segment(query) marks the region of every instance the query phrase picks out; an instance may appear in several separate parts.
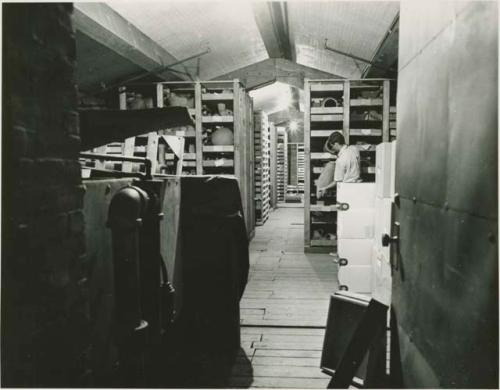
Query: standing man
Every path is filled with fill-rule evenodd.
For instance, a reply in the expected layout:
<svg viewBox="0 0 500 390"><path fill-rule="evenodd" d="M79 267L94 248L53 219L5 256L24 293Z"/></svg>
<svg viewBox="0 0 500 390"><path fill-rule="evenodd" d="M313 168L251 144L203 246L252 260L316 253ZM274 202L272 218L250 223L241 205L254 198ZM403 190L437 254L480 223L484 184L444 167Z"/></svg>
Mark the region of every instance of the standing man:
<svg viewBox="0 0 500 390"><path fill-rule="evenodd" d="M344 182L348 183L361 182L360 175L360 156L358 148L354 146L345 144L344 136L339 132L332 132L324 145L324 151L334 155L337 154L337 159L335 163L334 177L332 182L325 186L317 188L317 197L318 199L322 197L328 189L334 188L338 182Z"/></svg>

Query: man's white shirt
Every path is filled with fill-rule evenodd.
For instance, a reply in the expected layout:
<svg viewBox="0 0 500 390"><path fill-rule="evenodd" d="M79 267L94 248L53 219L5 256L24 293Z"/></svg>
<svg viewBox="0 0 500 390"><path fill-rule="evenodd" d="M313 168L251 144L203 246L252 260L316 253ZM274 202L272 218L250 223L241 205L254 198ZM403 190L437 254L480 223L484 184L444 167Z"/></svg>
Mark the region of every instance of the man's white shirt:
<svg viewBox="0 0 500 390"><path fill-rule="evenodd" d="M334 181L339 182L352 183L360 181L360 156L358 148L355 146L350 145L350 146L343 145L339 153L335 165Z"/></svg>

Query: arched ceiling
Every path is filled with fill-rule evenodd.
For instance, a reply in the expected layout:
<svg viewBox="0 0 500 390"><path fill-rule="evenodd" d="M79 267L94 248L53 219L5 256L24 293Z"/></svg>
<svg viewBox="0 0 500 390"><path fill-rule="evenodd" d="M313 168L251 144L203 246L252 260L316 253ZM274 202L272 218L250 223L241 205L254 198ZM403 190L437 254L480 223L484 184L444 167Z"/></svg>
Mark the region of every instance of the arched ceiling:
<svg viewBox="0 0 500 390"><path fill-rule="evenodd" d="M151 72L161 79L207 80L221 78L239 78L251 84L250 89L278 81L301 88L304 78L362 78L370 65L365 62L353 59L350 55L370 61L382 58L385 66L397 60L379 55L399 13L399 1L296 1L282 2L214 1L114 1L103 3L75 3L75 16L79 83L82 88L105 84L118 80L126 80L127 70ZM108 58L113 58L106 67L102 60L107 49L113 52ZM397 37L390 46L391 57L397 55ZM158 70L169 64L178 64L165 71ZM325 47L325 39L330 47L345 54L334 52Z"/></svg>

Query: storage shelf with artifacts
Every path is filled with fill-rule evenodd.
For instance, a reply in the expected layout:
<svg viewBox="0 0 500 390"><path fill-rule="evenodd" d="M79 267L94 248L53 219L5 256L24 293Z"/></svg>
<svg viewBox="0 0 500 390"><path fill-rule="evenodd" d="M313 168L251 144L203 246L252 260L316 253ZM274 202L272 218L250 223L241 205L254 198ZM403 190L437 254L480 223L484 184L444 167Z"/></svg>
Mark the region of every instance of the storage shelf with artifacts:
<svg viewBox="0 0 500 390"><path fill-rule="evenodd" d="M304 206L305 218L304 241L305 251L336 252L336 193L334 189L327 192L323 198L317 199L317 182L327 163L335 160L335 156L322 149L330 134L336 131L343 134L348 144L357 146L360 152L361 162L361 179L367 182L374 181L375 165L375 146L380 143L394 139L396 134L395 81L383 79L341 80L335 79L311 80L305 79L305 97L306 107L304 128L305 132L305 193ZM328 168L332 169L333 163Z"/></svg>
<svg viewBox="0 0 500 390"><path fill-rule="evenodd" d="M255 207L254 198L253 107L252 101L241 83L237 80L198 81L196 86L199 98L197 104L200 120L196 120L196 131L199 136L198 142L200 151L198 171L202 174L227 175L234 175L238 180L242 197L243 208L248 232L251 237L254 231Z"/></svg>
<svg viewBox="0 0 500 390"><path fill-rule="evenodd" d="M286 194L288 178L288 150L287 152L288 140L287 133L285 128L277 128L277 143L276 148L277 152L277 202L286 202Z"/></svg>
<svg viewBox="0 0 500 390"><path fill-rule="evenodd" d="M151 133L129 138L122 142L104 148L129 156L146 156L154 162L153 174L172 174L177 172L177 163L179 158L161 135L182 137L184 145L182 156L182 175L199 175L208 174L234 176L238 179L249 237L254 232L253 147L253 112L252 101L238 80L222 81L188 81L131 83L119 89L119 107L123 110L138 110L145 111L152 108L175 107L186 107L193 120L193 125L167 128ZM124 162L123 166L130 171L144 169L140 164L132 162ZM96 152L102 152L103 147Z"/></svg>
<svg viewBox="0 0 500 390"><path fill-rule="evenodd" d="M261 111L254 112L254 154L255 164L254 168L255 186L255 192L254 196L255 204L255 218L257 227L263 225L267 220L269 216L271 207L270 206L270 135L268 119L267 115Z"/></svg>

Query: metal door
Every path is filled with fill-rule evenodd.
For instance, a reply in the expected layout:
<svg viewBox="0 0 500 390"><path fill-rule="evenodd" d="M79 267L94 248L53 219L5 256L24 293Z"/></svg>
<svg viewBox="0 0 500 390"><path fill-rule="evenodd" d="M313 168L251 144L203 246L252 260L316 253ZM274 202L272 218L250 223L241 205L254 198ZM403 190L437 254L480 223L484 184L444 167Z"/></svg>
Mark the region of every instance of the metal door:
<svg viewBox="0 0 500 390"><path fill-rule="evenodd" d="M428 5L417 2L402 2L400 15L398 92L397 101L398 140L396 170L396 191L400 194L395 219L400 226L393 265L392 299L394 327L393 341L398 343L392 351L394 369L399 365L400 383L395 387L426 388L498 388L498 382L498 88L498 7L496 2L472 2L437 2L433 4L431 17Z"/></svg>

